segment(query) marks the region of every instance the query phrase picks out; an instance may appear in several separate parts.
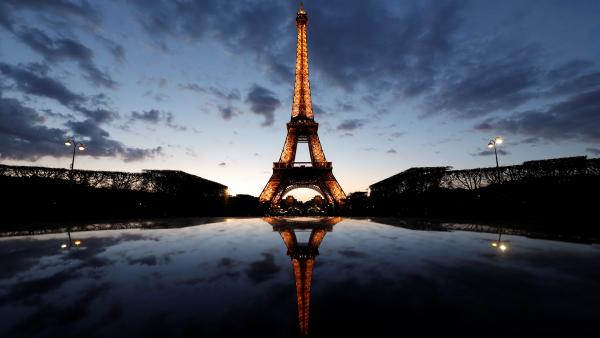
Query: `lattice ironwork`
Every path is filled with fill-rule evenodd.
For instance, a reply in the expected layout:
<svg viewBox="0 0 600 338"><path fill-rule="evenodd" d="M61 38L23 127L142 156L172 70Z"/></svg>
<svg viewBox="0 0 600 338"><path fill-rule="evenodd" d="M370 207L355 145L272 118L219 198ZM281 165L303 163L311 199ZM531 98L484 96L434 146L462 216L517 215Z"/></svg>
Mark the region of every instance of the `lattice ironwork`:
<svg viewBox="0 0 600 338"><path fill-rule="evenodd" d="M333 174L331 162L327 162L318 135L318 124L314 120L310 90L308 66L308 54L306 34L308 21L308 15L302 6L297 14L296 23L298 33L296 63L296 75L291 120L287 125L288 132L279 161L273 164L273 174L263 190L259 198L261 203L270 203L275 207L286 193L297 188L309 188L318 192L330 203L345 204L346 196ZM295 162L298 143L307 143L311 160L310 164L303 162Z"/></svg>
<svg viewBox="0 0 600 338"><path fill-rule="evenodd" d="M296 289L299 327L301 335L308 335L312 275L315 259L319 254L318 249L322 242L327 232L332 231L334 225L341 221L341 217L331 217L310 221L294 221L289 219L277 217L267 217L262 219L273 226L273 230L279 233L287 249L287 255L291 258ZM299 244L295 231L299 229L311 230L308 242Z"/></svg>

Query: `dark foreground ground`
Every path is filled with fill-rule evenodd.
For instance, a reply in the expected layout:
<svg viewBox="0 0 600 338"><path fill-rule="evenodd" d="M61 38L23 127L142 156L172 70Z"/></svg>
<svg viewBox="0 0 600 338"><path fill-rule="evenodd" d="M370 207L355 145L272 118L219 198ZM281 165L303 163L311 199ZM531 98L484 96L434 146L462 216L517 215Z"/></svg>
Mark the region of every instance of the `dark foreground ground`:
<svg viewBox="0 0 600 338"><path fill-rule="evenodd" d="M385 218L368 219L274 218L216 219L204 218L109 224L81 224L67 232L38 229L35 235L0 237L0 337L237 337L241 336L294 337L305 331L311 336L442 336L483 337L536 336L553 337L594 336L597 331L597 306L600 302L600 246L593 241L585 243L564 242L559 234L534 234L505 227L501 229L480 224L460 224ZM307 259L313 259L311 278L299 278L294 269L294 259L306 268L298 274L307 277ZM290 230L296 241L289 241Z"/></svg>

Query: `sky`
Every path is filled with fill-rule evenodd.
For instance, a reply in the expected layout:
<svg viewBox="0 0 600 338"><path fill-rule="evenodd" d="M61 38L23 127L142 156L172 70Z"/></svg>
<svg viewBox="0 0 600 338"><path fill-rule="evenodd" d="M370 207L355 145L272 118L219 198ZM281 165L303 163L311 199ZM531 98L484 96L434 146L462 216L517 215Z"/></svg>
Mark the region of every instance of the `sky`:
<svg viewBox="0 0 600 338"><path fill-rule="evenodd" d="M88 147L76 156L76 169L139 171L143 169L177 169L227 185L231 194L259 195L272 172L272 162L279 159L291 114L296 42L295 14L300 2L279 0L126 1L4 0L0 2L0 163L69 168L71 153L63 141L71 136ZM494 154L485 145L496 135L506 140L498 149L500 165L518 164L528 160L585 155L591 158L600 156L600 1L464 1L306 0L310 77L313 105L325 154L345 192L366 191L369 185L414 166L451 166L457 169L495 166ZM308 150L301 143L296 161L308 160Z"/></svg>

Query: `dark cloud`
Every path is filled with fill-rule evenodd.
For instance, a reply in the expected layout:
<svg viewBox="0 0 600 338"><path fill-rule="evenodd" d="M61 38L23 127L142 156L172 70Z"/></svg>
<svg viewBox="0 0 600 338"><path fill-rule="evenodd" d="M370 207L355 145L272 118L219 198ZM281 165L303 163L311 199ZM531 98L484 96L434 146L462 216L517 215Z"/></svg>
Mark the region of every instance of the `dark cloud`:
<svg viewBox="0 0 600 338"><path fill-rule="evenodd" d="M332 114L323 109L320 105L314 104L313 105L313 112L315 116L316 120L317 119L330 116Z"/></svg>
<svg viewBox="0 0 600 338"><path fill-rule="evenodd" d="M127 147L120 142L110 138L110 134L99 126L107 118L89 118L83 121L68 120L65 124L68 129L58 128L52 128L45 125L45 117L33 109L24 106L16 99L0 97L0 159L30 160L34 161L43 156L61 157L70 155L64 149L63 141L69 136L74 134L87 144L87 148L83 155L116 157L121 156L126 161L133 161L156 156L162 153L162 147L150 149L135 148Z"/></svg>
<svg viewBox="0 0 600 338"><path fill-rule="evenodd" d="M81 20L95 24L99 24L101 20L100 14L86 1L75 1L55 0L51 1L41 0L4 0L6 6L11 8L9 10L30 10L45 13L49 13L57 17L61 17L68 20Z"/></svg>
<svg viewBox="0 0 600 338"><path fill-rule="evenodd" d="M175 130L182 131L186 131L188 128L185 126L175 123L173 114L170 112L162 112L156 109L151 109L151 110L139 112L133 111L129 121L132 122L139 121L151 124L157 124L162 121L166 126Z"/></svg>
<svg viewBox="0 0 600 338"><path fill-rule="evenodd" d="M17 99L5 98L0 97L0 159L35 160L42 156L66 156L63 143L67 136L67 131L62 129L48 127L44 124L45 120L44 116L32 109L24 106Z"/></svg>
<svg viewBox="0 0 600 338"><path fill-rule="evenodd" d="M230 105L226 105L228 106L219 106L218 109L220 113L222 118L226 120L230 120L233 117L239 114L236 108Z"/></svg>
<svg viewBox="0 0 600 338"><path fill-rule="evenodd" d="M105 123L110 122L118 118L120 116L115 112L110 110L99 108L89 109L82 106L78 105L72 108L81 113L86 117L98 123Z"/></svg>
<svg viewBox="0 0 600 338"><path fill-rule="evenodd" d="M238 89L232 89L228 91L228 92L213 86L203 87L197 84L193 83L189 83L184 85L182 84L179 85L180 88L192 91L199 93L208 93L212 94L216 97L225 101L233 101L241 99L241 95Z"/></svg>
<svg viewBox="0 0 600 338"><path fill-rule="evenodd" d="M198 84L193 83L189 83L184 85L182 84L179 85L179 88L184 89L185 89L199 93L206 93L207 91L207 89L198 85Z"/></svg>
<svg viewBox="0 0 600 338"><path fill-rule="evenodd" d="M75 93L70 90L62 83L45 75L45 68L39 64L20 65L20 67L9 65L4 63L0 63L0 73L11 79L18 90L23 93L51 99L55 100L67 107L81 113L86 117L100 123L109 122L119 117L116 112L102 108L88 108L82 104L90 101L97 105L103 105L107 103L106 98L102 95L97 95L90 98Z"/></svg>
<svg viewBox="0 0 600 338"><path fill-rule="evenodd" d="M225 120L229 120L236 116L241 114L240 110L232 104L234 101L238 101L241 99L241 95L238 89L232 89L228 91L223 90L213 86L204 87L199 85L195 83L189 83L187 84L180 84L178 88L189 90L198 93L206 94L210 94L217 98L221 103L218 104L217 108L221 116Z"/></svg>
<svg viewBox="0 0 600 338"><path fill-rule="evenodd" d="M344 131L350 131L358 129L364 126L365 122L364 120L358 119L350 119L342 121L337 127L337 130Z"/></svg>
<svg viewBox="0 0 600 338"><path fill-rule="evenodd" d="M461 2L436 2L435 5L414 6L400 15L389 9L383 1L370 1L350 2L338 0L320 4L318 10L308 12L319 34L309 35L313 65L329 82L350 91L361 85L375 92L381 89L394 88L409 96L417 95L432 87L434 76L438 73L437 65L454 49L450 39L463 20L458 16L462 6Z"/></svg>
<svg viewBox="0 0 600 338"><path fill-rule="evenodd" d="M217 97L227 101L240 100L241 98L240 92L236 89L233 89L227 93L217 88L213 87L209 87L209 91Z"/></svg>
<svg viewBox="0 0 600 338"><path fill-rule="evenodd" d="M312 67L330 83L350 91L360 84L375 90L394 87L409 95L418 95L432 86L439 62L445 62L444 57L452 53L451 37L463 21L459 15L462 6L461 2L446 2L433 5L414 6L400 17L382 1L370 1L350 2L337 0L320 3L318 9L313 11L308 6L309 16L320 34L311 34L313 27L309 24L309 36ZM153 2L137 1L135 8L140 23L156 44L165 47L167 38L197 41L207 36L214 37L235 53L249 53L254 56L263 69L275 79L289 83L293 78L293 52L295 48L295 31L294 13L297 9L297 4L276 1L246 2L226 2L214 1L175 3L165 1Z"/></svg>
<svg viewBox="0 0 600 338"><path fill-rule="evenodd" d="M222 162L218 164L218 166L223 167L227 166L226 165L226 163L224 162Z"/></svg>
<svg viewBox="0 0 600 338"><path fill-rule="evenodd" d="M275 93L264 87L254 84L247 95L245 101L247 103L250 105L250 110L255 114L264 116L264 121L261 126L269 126L273 124L274 120L274 112L281 104L280 100L275 97Z"/></svg>
<svg viewBox="0 0 600 338"><path fill-rule="evenodd" d="M574 59L566 62L547 72L547 78L552 81L561 80L578 75L583 71L589 69L594 65L593 61L581 59Z"/></svg>
<svg viewBox="0 0 600 338"><path fill-rule="evenodd" d="M576 140L595 143L600 142L600 98L600 88L586 93L572 96L552 105L547 110L531 110L513 114L513 116L488 119L476 125L474 129L486 131L504 132L555 141Z"/></svg>
<svg viewBox="0 0 600 338"><path fill-rule="evenodd" d="M92 156L101 157L112 157L121 156L127 162L136 161L157 156L162 154L162 147L158 147L150 149L127 147L121 142L111 139L109 133L104 129L99 126L97 122L91 119L81 121L69 121L65 124L76 134L84 138L87 147L85 153Z"/></svg>
<svg viewBox="0 0 600 338"><path fill-rule="evenodd" d="M486 149L484 150L478 151L469 155L473 156L494 156L494 152L493 149ZM497 148L497 153L500 155L509 155L510 153L502 148Z"/></svg>
<svg viewBox="0 0 600 338"><path fill-rule="evenodd" d="M426 107L424 116L445 113L464 118L471 118L486 115L499 110L512 109L533 98L538 95L535 90L535 86L539 83L540 70L533 64L531 55L537 52L535 48L531 47L514 51L507 54L501 53L496 58L490 57L484 61L480 60L474 61L461 74L453 74L453 79L443 82L439 91L426 98Z"/></svg>
<svg viewBox="0 0 600 338"><path fill-rule="evenodd" d="M392 154L397 154L397 151L394 149L390 149L385 153Z"/></svg>
<svg viewBox="0 0 600 338"><path fill-rule="evenodd" d="M567 78L557 82L555 84L548 94L550 96L571 94L576 93L580 93L592 89L600 87L600 71L585 74L570 78Z"/></svg>
<svg viewBox="0 0 600 338"><path fill-rule="evenodd" d="M67 61L77 62L86 79L95 86L110 88L116 88L116 82L111 78L109 74L98 69L94 62L94 52L90 49L79 42L69 38L63 38L53 39L44 32L36 28L23 27L15 33L21 41L35 51L41 54L46 61L52 63Z"/></svg>
<svg viewBox="0 0 600 338"><path fill-rule="evenodd" d="M591 147L587 148L586 147L586 152L590 153L596 156L600 155L600 148L596 148Z"/></svg>
<svg viewBox="0 0 600 338"><path fill-rule="evenodd" d="M0 72L8 78L12 79L17 89L24 93L53 99L67 107L77 105L83 103L85 99L84 95L77 94L71 91L59 81L50 78L43 75L39 75L31 71L0 62Z"/></svg>
<svg viewBox="0 0 600 338"><path fill-rule="evenodd" d="M159 122L161 115L160 111L159 111L155 109L150 109L152 110L146 111L141 113L134 111L131 116L131 120L140 120L146 122L155 124Z"/></svg>
<svg viewBox="0 0 600 338"><path fill-rule="evenodd" d="M407 134L405 133L407 132L395 132L391 134L391 137L395 138L399 138Z"/></svg>

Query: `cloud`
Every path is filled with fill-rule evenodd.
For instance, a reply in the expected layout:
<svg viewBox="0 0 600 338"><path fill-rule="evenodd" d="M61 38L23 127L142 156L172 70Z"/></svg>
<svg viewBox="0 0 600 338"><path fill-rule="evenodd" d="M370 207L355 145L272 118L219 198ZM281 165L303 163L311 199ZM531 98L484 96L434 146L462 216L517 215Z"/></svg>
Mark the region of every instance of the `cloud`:
<svg viewBox="0 0 600 338"><path fill-rule="evenodd" d="M160 122L164 122L165 125L170 128L181 131L186 131L188 128L185 126L175 123L173 114L170 112L162 112L156 109L151 109L151 110L139 112L135 111L132 112L129 121L131 122L140 121L146 123L153 124L157 124Z"/></svg>
<svg viewBox="0 0 600 338"><path fill-rule="evenodd" d="M131 121L139 120L145 122L154 124L158 123L161 117L160 115L161 115L160 111L159 111L155 109L150 109L152 110L146 111L141 113L134 111L131 116Z"/></svg>
<svg viewBox="0 0 600 338"><path fill-rule="evenodd" d="M218 164L218 166L223 167L227 166L226 165L226 163L224 162L222 162Z"/></svg>
<svg viewBox="0 0 600 338"><path fill-rule="evenodd" d="M197 93L209 93L222 100L227 101L235 101L241 99L241 95L238 89L232 89L228 91L228 92L213 86L203 87L197 84L193 83L189 83L184 85L182 84L179 85L180 88L196 92Z"/></svg>
<svg viewBox="0 0 600 338"><path fill-rule="evenodd" d="M586 147L586 152L590 153L596 156L600 155L600 148L598 148L588 147L587 149Z"/></svg>
<svg viewBox="0 0 600 338"><path fill-rule="evenodd" d="M529 137L536 137L548 140L556 141L575 140L595 143L600 142L600 100L600 89L572 96L552 105L544 110L530 110L516 113L508 117L491 118L475 125L475 129L487 132L491 131L522 135Z"/></svg>
<svg viewBox="0 0 600 338"><path fill-rule="evenodd" d="M65 124L77 135L79 135L85 139L86 147L85 154L97 157L115 157L120 156L127 162L138 161L146 158L150 158L162 155L162 147L150 148L152 149L127 147L121 142L111 139L109 132L99 126L96 122L91 119L82 121L69 121Z"/></svg>
<svg viewBox="0 0 600 338"><path fill-rule="evenodd" d="M103 95L97 95L89 98L81 94L74 93L70 90L62 83L56 80L46 76L44 67L39 64L30 64L18 67L0 62L0 73L11 79L18 90L24 93L55 100L65 106L83 114L86 118L90 118L100 123L112 121L120 116L116 112L102 108L87 108L83 104L91 101L97 105L104 105L107 103Z"/></svg>
<svg viewBox="0 0 600 338"><path fill-rule="evenodd" d="M0 159L30 160L34 161L43 156L51 156L55 157L70 156L65 150L63 143L68 136L75 134L82 141L86 143L87 148L83 155L89 155L97 157L113 157L120 156L126 161L134 161L157 156L162 154L162 147L148 149L128 147L122 143L110 138L110 134L99 126L103 119L88 118L82 121L68 120L65 124L65 128L54 128L46 126L46 117L33 109L25 106L17 100L12 98L5 98L0 96Z"/></svg>
<svg viewBox="0 0 600 338"><path fill-rule="evenodd" d="M320 3L314 11L308 8L310 20L318 23L319 34L312 34L309 26L309 44L312 71L316 70L328 83L350 91L361 85L374 91L384 88L394 87L408 95L419 94L430 88L437 73L438 63L444 62L453 49L451 37L463 22L459 14L463 6L461 2L437 2L433 5L414 6L400 16L381 1L368 1L352 2L337 0ZM293 80L293 56L296 40L294 14L297 9L297 4L276 1L246 2L227 2L209 0L200 2L173 3L166 1L155 2L135 1L134 7L141 25L156 45L166 48L168 38L195 42L207 37L213 37L233 52L250 54L274 80L288 83Z"/></svg>
<svg viewBox="0 0 600 338"><path fill-rule="evenodd" d="M395 132L391 134L391 137L395 138L399 138L407 134L405 133L407 132Z"/></svg>
<svg viewBox="0 0 600 338"><path fill-rule="evenodd" d="M221 116L225 120L230 120L234 117L241 114L241 112L237 107L233 105L233 102L241 100L241 95L238 89L232 89L228 91L223 90L213 86L204 87L199 85L195 83L190 83L186 84L180 84L179 88L192 91L198 93L206 94L210 94L219 100L221 102L216 106Z"/></svg>
<svg viewBox="0 0 600 338"><path fill-rule="evenodd" d="M275 93L264 87L254 84L251 88L249 92L246 97L245 102L250 105L250 110L255 114L263 116L264 120L261 126L269 126L273 124L274 120L274 112L281 104L280 100L275 97Z"/></svg>
<svg viewBox="0 0 600 338"><path fill-rule="evenodd" d="M494 151L490 149L487 149L479 151L469 154L472 156L492 156L494 155ZM510 153L502 148L497 148L497 153L500 155L509 155Z"/></svg>
<svg viewBox="0 0 600 338"><path fill-rule="evenodd" d="M532 55L537 52L533 46L516 50L506 54L501 52L495 59L490 55L484 63L480 60L475 62L460 73L453 74L453 79L443 82L439 90L425 99L426 105L423 117L443 113L449 114L463 118L472 118L486 115L499 110L512 109L537 96L535 87L539 82L540 71L537 66L532 63Z"/></svg>
<svg viewBox="0 0 600 338"><path fill-rule="evenodd" d="M28 94L49 98L57 101L67 107L77 105L84 102L86 100L84 96L79 94L74 93L64 86L61 82L45 76L37 74L31 71L0 62L0 73L7 77L12 79L18 90Z"/></svg>
<svg viewBox="0 0 600 338"><path fill-rule="evenodd" d="M239 114L238 110L234 107L230 105L226 105L228 106L219 106L218 109L221 114L221 117L226 120L229 120L233 117Z"/></svg>
<svg viewBox="0 0 600 338"><path fill-rule="evenodd" d="M344 131L352 131L360 128L364 126L365 122L364 120L358 119L350 119L342 121L337 127L337 130Z"/></svg>
<svg viewBox="0 0 600 338"><path fill-rule="evenodd" d="M50 13L55 16L67 19L72 19L81 20L98 24L101 22L100 14L86 1L75 2L62 0L45 1L33 0L4 0L5 4L13 10L20 10L24 9L38 11L46 13Z"/></svg>
<svg viewBox="0 0 600 338"><path fill-rule="evenodd" d="M386 151L386 153L391 154L397 154L397 151L394 149L390 149Z"/></svg>
<svg viewBox="0 0 600 338"><path fill-rule="evenodd" d="M23 106L17 99L5 98L0 97L0 159L32 160L36 160L42 156L48 155L53 156L66 156L63 143L67 136L67 131L63 129L49 127L44 125L45 117L33 109Z"/></svg>
<svg viewBox="0 0 600 338"><path fill-rule="evenodd" d="M84 78L97 87L116 88L116 83L107 72L99 70L94 63L94 52L90 49L74 39L68 38L63 38L53 39L42 31L36 28L23 27L15 33L19 39L33 50L41 54L46 61L52 63L67 61L77 62L79 67L84 74Z"/></svg>

